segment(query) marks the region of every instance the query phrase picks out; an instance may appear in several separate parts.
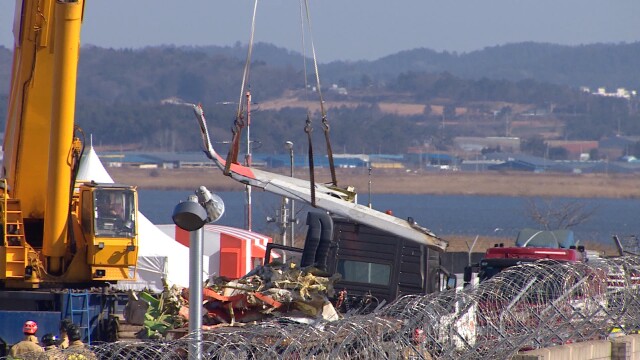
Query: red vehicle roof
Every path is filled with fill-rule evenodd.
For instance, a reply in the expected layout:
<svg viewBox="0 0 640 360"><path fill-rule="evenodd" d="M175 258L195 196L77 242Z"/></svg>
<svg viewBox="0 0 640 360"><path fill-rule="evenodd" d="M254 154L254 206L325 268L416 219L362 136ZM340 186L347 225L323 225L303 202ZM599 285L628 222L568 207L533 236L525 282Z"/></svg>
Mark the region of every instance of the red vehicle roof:
<svg viewBox="0 0 640 360"><path fill-rule="evenodd" d="M494 247L487 250L485 254L485 259L551 259L561 261L583 261L584 258L583 253L575 249L550 248L530 247Z"/></svg>

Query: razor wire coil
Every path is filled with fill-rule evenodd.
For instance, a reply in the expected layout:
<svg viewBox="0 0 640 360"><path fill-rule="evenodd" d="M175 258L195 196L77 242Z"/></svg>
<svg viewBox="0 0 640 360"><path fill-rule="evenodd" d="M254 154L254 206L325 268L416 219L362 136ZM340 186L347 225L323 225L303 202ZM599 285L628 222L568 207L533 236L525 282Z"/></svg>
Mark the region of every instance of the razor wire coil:
<svg viewBox="0 0 640 360"><path fill-rule="evenodd" d="M459 290L451 290L425 295L408 295L368 314L349 314L337 321L304 324L278 319L237 327L224 327L202 332L201 348L203 359L466 359L509 358L523 350L598 339L606 339L614 328L628 334L640 332L640 256L626 256L617 258L591 260L587 263L540 261L508 268L485 282ZM88 347L100 359L187 359L194 337L187 336L177 340L103 343Z"/></svg>

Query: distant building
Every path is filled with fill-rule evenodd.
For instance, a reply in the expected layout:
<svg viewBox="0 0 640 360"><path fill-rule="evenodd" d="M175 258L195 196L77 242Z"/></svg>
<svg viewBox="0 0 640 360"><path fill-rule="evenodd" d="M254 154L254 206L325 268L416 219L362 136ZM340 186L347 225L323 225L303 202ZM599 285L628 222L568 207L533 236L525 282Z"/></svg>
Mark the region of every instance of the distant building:
<svg viewBox="0 0 640 360"><path fill-rule="evenodd" d="M607 138L601 139L598 143L598 150L600 155L608 158L609 159L616 159L627 154L630 148L640 141L640 137L636 136L613 136Z"/></svg>
<svg viewBox="0 0 640 360"><path fill-rule="evenodd" d="M538 173L546 172L565 173L579 174L588 173L636 173L640 172L640 162L632 162L588 161L575 161L571 160L555 161L523 154L493 153L485 155L487 160L496 162L488 166L488 170L511 171L526 171Z"/></svg>
<svg viewBox="0 0 640 360"><path fill-rule="evenodd" d="M253 154L253 166L258 167L276 168L283 167L287 168L291 166L291 159L289 154ZM334 166L340 168L353 168L368 167L369 163L369 155L353 154L334 154ZM294 155L294 168L308 168L309 166L308 155L304 154L305 155ZM329 167L329 160L327 155L314 155L314 168L325 168Z"/></svg>
<svg viewBox="0 0 640 360"><path fill-rule="evenodd" d="M505 152L520 152L520 138L516 137L456 137L453 141L456 148L463 151L476 153L480 152L484 149L499 149Z"/></svg>
<svg viewBox="0 0 640 360"><path fill-rule="evenodd" d="M615 92L607 92L605 87L598 87L597 91L593 92L587 87L580 87L581 91L592 94L598 96L615 97L619 98L630 99L637 96L637 90L632 90L630 91L624 88L617 88Z"/></svg>
<svg viewBox="0 0 640 360"><path fill-rule="evenodd" d="M122 167L153 168L161 168L165 169L180 168L195 168L210 167L214 166L213 162L206 157L203 152L181 152L177 153L167 152L102 152L98 155L106 167Z"/></svg>
<svg viewBox="0 0 640 360"><path fill-rule="evenodd" d="M335 94L342 95L348 95L348 92L346 88L344 87L340 87L336 84L332 84L332 86L327 90L330 92L337 93Z"/></svg>
<svg viewBox="0 0 640 360"><path fill-rule="evenodd" d="M517 153L491 153L485 155L485 159L497 162L496 163L488 166L487 170L514 171L545 172L552 164L553 162L546 159L524 154Z"/></svg>
<svg viewBox="0 0 640 360"><path fill-rule="evenodd" d="M598 149L598 141L578 141L556 140L547 140L546 142L549 147L553 147L564 148L568 153L570 159L579 159L581 155L585 153L589 153L591 150Z"/></svg>
<svg viewBox="0 0 640 360"><path fill-rule="evenodd" d="M419 148L410 148L404 158L404 162L420 168L435 167L442 169L458 169L461 162L459 158L453 155L445 153L441 153L416 151Z"/></svg>

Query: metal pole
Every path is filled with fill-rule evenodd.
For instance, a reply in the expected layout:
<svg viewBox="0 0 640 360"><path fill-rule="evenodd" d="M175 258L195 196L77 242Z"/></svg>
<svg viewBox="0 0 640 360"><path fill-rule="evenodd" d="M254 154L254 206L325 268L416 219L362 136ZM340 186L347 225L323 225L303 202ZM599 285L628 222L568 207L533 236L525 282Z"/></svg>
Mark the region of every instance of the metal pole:
<svg viewBox="0 0 640 360"><path fill-rule="evenodd" d="M472 255L473 247L474 249L476 243L479 238L479 235L477 235L469 248L468 255L468 266L471 266L472 259Z"/></svg>
<svg viewBox="0 0 640 360"><path fill-rule="evenodd" d="M371 166L369 166L368 171L368 207L371 208L372 208L371 194L371 188L372 184L371 177L371 173L372 169Z"/></svg>
<svg viewBox="0 0 640 360"><path fill-rule="evenodd" d="M290 220L290 246L295 246L294 242L295 238L295 226L296 222L295 213L295 209L294 200L290 198L290 212L289 216ZM294 159L293 146L288 150L290 150L290 177L294 178Z"/></svg>
<svg viewBox="0 0 640 360"><path fill-rule="evenodd" d="M251 94L249 90L246 93L247 119L247 126L246 135L247 147L245 159L245 165L250 168L252 164L251 143L250 136L251 114ZM251 186L247 185L245 186L247 199L246 200L246 210L247 230L252 231L252 191Z"/></svg>
<svg viewBox="0 0 640 360"><path fill-rule="evenodd" d="M202 274L203 262L202 258L203 250L203 227L190 232L190 250L189 255L190 259L189 276L189 332L192 336L189 354L189 360L202 360L202 335L201 331L202 325L202 315L203 283Z"/></svg>
<svg viewBox="0 0 640 360"><path fill-rule="evenodd" d="M208 222L215 222L221 217L224 211L224 205L221 199L216 195L211 194L204 186L200 186L195 195L189 195L188 201L177 204L172 215L172 219L177 226L184 230L189 231L190 240L189 249L189 331L190 337L188 341L188 360L202 360L202 312L203 290L203 241L204 233L203 226Z"/></svg>
<svg viewBox="0 0 640 360"><path fill-rule="evenodd" d="M280 217L281 223L281 241L282 245L287 245L286 237L287 233L287 227L289 222L289 218L287 213L288 211L288 207L287 207L289 199L286 197L282 197L281 218Z"/></svg>

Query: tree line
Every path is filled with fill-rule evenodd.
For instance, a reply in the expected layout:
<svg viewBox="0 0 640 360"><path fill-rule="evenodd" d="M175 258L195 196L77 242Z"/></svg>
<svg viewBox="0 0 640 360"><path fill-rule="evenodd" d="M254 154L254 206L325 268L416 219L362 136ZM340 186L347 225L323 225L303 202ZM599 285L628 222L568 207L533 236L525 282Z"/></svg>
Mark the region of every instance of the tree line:
<svg viewBox="0 0 640 360"><path fill-rule="evenodd" d="M321 65L319 72L326 101L349 101L360 105L353 107L332 108L328 113L332 143L335 151L402 153L409 147L429 142L445 150L452 137L462 135L493 136L500 131L480 121L516 115L509 104L549 109L548 115L565 123L563 139L595 140L622 132L627 135L640 135L640 121L636 101L587 95L574 84L607 84L620 77L619 73L628 71L628 76L615 84L640 84L637 68L631 71L627 57L638 53L639 44L598 45L573 47L527 43L491 48L467 54L439 53L422 49L404 52L370 62L335 62ZM140 144L139 148L146 150L185 151L198 149L200 141L192 111L185 107L163 104L162 100L174 97L193 103L202 103L215 139L222 142L230 139L237 103L242 97L240 90L246 47L237 44L230 47L152 47L141 49L107 49L90 46L82 47L79 67L76 112L76 122L88 133L93 134L94 143L104 145ZM315 83L315 73L303 70L301 55L267 44L257 44L250 70L250 87L254 101L261 102L285 97ZM280 110L259 110L252 115L252 133L261 152L282 152L283 140L304 136L307 109L284 108ZM424 114L405 116L382 112L377 104L388 101L425 104ZM2 61L0 67L0 118L4 127L11 61ZM458 128L441 126L443 115L448 120L459 119L456 108L474 108L471 126ZM323 141L319 114L309 114L314 128L312 135L320 145ZM333 83L347 87L348 95L340 96L326 91ZM11 59L10 51L0 46L0 59ZM430 112L432 105L444 107L444 114ZM557 69L571 67L563 80ZM507 103L496 112L495 103ZM610 65L603 66L607 52ZM554 64L543 67L554 58Z"/></svg>

